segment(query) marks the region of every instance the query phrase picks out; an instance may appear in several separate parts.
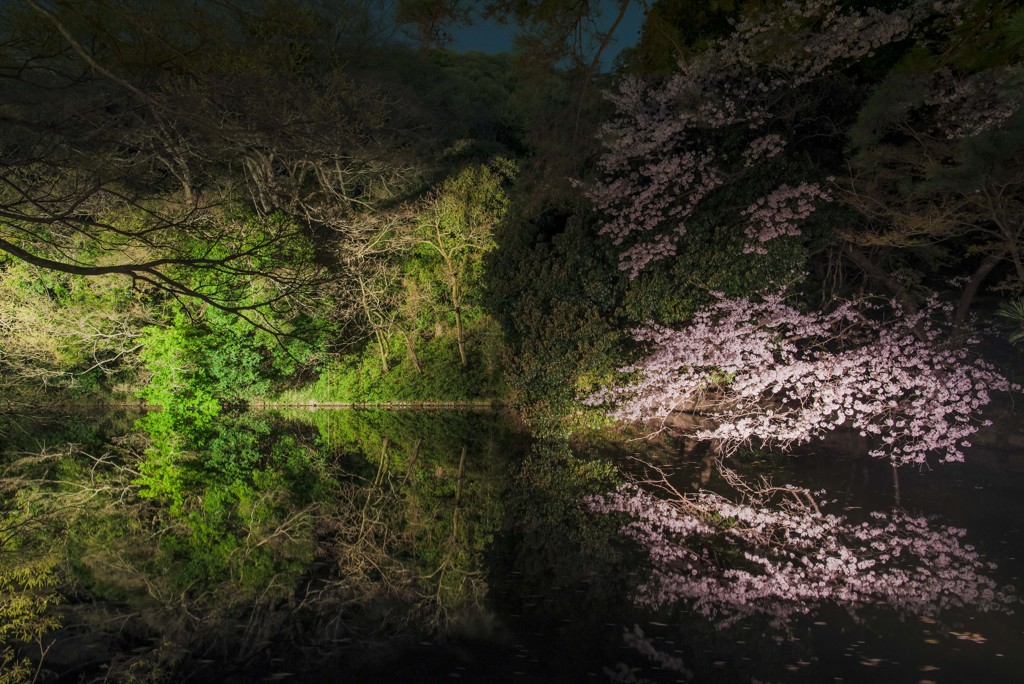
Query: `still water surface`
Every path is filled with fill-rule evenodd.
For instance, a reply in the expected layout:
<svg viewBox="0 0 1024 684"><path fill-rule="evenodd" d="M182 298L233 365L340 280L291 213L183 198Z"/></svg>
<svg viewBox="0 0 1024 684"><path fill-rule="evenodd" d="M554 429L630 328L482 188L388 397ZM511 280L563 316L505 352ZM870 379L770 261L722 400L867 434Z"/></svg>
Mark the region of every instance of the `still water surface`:
<svg viewBox="0 0 1024 684"><path fill-rule="evenodd" d="M754 616L724 630L680 606L654 611L637 608L632 599L647 570L644 557L618 534L619 522L584 512L579 500L614 487L615 470L594 454L631 471L635 455L660 464L679 489L729 491L704 453L681 444L607 446L583 450L535 441L494 413L347 411L292 411L225 415L202 425L159 412L10 416L0 427L6 564L53 558L61 626L46 633L41 681L376 681L1015 682L1024 681L1024 611L985 613L964 609L931 617L902 615L884 606L862 608L854 620L842 606L825 606L779 630ZM990 574L1001 585L1019 585L1024 571L1024 463L1015 453L992 453L963 465L943 465L930 472L894 471L884 463L828 457L747 455L734 462L740 472L828 492L832 510L856 520L896 507L968 530L965 539L997 566ZM22 653L38 660L39 647L24 647Z"/></svg>

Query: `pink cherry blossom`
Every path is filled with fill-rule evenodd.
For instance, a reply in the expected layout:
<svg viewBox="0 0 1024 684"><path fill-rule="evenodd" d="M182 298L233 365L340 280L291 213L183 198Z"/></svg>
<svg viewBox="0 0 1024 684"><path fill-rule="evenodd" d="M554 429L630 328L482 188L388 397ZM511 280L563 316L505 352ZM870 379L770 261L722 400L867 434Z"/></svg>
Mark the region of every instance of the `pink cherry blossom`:
<svg viewBox="0 0 1024 684"><path fill-rule="evenodd" d="M617 112L601 131L606 150L599 161L601 176L587 191L605 220L599 231L621 247L620 267L634 278L649 264L671 256L703 206L718 190L749 177L759 165L785 151L793 119L799 116L801 92L812 88L815 81L837 73L879 50L934 26L955 25L968 3L964 0L939 1L917 0L890 10L849 8L831 0L792 0L757 12L747 12L730 35L710 44L702 53L680 62L677 72L661 84L648 84L637 78L624 78L617 93L610 94ZM795 190L786 185L736 215L733 224L748 236L747 252L766 253L765 243L774 237L799 235L799 224L813 213L816 201L828 201L828 194L816 183L807 180L798 195L787 195ZM989 91L974 77L962 80L948 93L936 95L948 109L969 110L973 95ZM1016 101L1006 102L989 117L1001 120L1017 109ZM742 143L740 151L725 153L724 138ZM987 120L963 126L976 129L993 124Z"/></svg>
<svg viewBox="0 0 1024 684"><path fill-rule="evenodd" d="M745 252L768 253L761 244L780 236L800 236L798 224L810 216L815 210L814 200L831 201L831 196L816 185L804 183L794 187L785 184L781 185L768 195L760 198L740 213L749 221L745 233L750 242L744 249Z"/></svg>
<svg viewBox="0 0 1024 684"><path fill-rule="evenodd" d="M800 312L777 293L760 299L720 297L679 330L651 324L635 330L633 336L650 350L640 361L621 370L632 380L590 395L586 404L606 407L611 416L622 421L663 421L682 406L700 405L714 424L697 431L695 437L717 441L727 450L752 442L783 447L816 439L839 427L852 428L875 441L871 456L890 458L895 464L924 464L933 453L943 461L963 461L965 441L978 429L977 412L991 401L990 391L1018 390L986 362L970 357L968 345L942 344L934 319L942 307L934 302L915 315L907 315L893 302L887 307L865 301L848 301L827 312Z"/></svg>

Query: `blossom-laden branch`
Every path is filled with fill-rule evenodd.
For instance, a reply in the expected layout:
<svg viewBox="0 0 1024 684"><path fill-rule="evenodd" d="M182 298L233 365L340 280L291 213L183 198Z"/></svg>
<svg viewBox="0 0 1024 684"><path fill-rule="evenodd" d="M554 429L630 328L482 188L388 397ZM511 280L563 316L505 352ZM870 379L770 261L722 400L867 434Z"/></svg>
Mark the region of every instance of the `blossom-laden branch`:
<svg viewBox="0 0 1024 684"><path fill-rule="evenodd" d="M878 50L905 40L928 27L957 23L966 6L963 0L944 2L917 0L889 11L849 9L832 0L797 0L745 16L730 35L709 45L702 53L680 62L677 72L663 84L650 85L636 78L624 79L618 92L611 95L617 114L603 129L605 152L599 162L602 176L588 191L605 220L599 232L622 247L618 264L634 278L651 263L675 255L677 242L692 226L715 194L764 170L764 163L796 144L792 131L815 97L810 93L816 82L835 75ZM735 217L736 229L744 229L744 217L757 213L746 225L747 252L764 253L767 240L784 235L799 236L798 224L810 216L818 202L831 200L820 184L808 181L796 191L784 184ZM959 106L980 85L971 81L944 97L944 107Z"/></svg>
<svg viewBox="0 0 1024 684"><path fill-rule="evenodd" d="M586 508L597 514L626 514L630 519L621 532L639 544L652 564L652 575L639 589L635 599L639 605L657 609L684 601L722 628L754 614L767 616L773 626L784 629L791 620L830 602L844 607L856 617L858 607L882 603L903 614L933 616L945 610L964 607L985 611L1008 611L1017 600L1012 587L1001 587L984 572L996 566L983 560L973 546L962 542L966 530L931 524L927 519L902 512L872 513L869 522L853 523L842 517L819 512L817 507L801 503L801 497L789 497L780 503L752 502L736 503L709 491L658 498L632 483L608 494L586 498Z"/></svg>
<svg viewBox="0 0 1024 684"><path fill-rule="evenodd" d="M588 405L609 407L610 416L623 421L665 420L673 412L696 403L710 407L716 425L697 431L697 438L717 440L728 450L753 441L784 447L818 438L842 426L876 439L871 456L890 458L894 464L924 464L931 453L939 454L942 461L962 461L969 436L978 430L976 413L991 401L990 391L1020 391L986 362L970 357L969 345L940 344L940 333L932 318L942 306L935 302L914 314L906 314L894 303L888 317L880 304L847 301L828 313L803 313L785 302L781 295L768 295L761 300L721 297L678 331L653 324L634 331L634 338L652 349L642 360L621 370L635 379L623 386L604 389L587 398Z"/></svg>
<svg viewBox="0 0 1024 684"><path fill-rule="evenodd" d="M809 217L815 210L814 200L831 201L831 195L816 185L804 183L794 187L784 184L765 197L760 198L741 213L749 222L745 232L748 242L744 249L744 253L768 254L763 244L777 237L786 235L795 237L800 236L799 223Z"/></svg>

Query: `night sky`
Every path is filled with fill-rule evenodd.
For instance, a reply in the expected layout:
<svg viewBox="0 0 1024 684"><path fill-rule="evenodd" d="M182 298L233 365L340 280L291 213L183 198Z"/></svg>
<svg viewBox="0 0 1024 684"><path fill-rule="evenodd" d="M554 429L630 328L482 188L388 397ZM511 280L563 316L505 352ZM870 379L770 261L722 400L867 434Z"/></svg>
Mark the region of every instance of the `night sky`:
<svg viewBox="0 0 1024 684"><path fill-rule="evenodd" d="M477 20L471 26L458 28L454 32L454 40L448 47L459 52L471 52L475 51L493 54L512 50L516 27L512 25L503 25L493 20ZM605 70L610 69L616 57L621 50L636 43L639 38L644 16L643 8L631 4L624 19L616 29L613 43L602 57L602 66ZM615 21L617 0L603 0L601 29L605 30Z"/></svg>

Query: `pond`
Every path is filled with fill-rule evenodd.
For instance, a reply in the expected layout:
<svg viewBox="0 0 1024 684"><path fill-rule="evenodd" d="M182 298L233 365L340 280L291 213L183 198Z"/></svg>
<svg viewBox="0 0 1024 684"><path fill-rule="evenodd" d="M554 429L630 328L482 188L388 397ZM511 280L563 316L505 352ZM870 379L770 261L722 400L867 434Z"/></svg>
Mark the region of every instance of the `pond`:
<svg viewBox="0 0 1024 684"><path fill-rule="evenodd" d="M934 528L960 527L959 545L977 548L984 579L1003 599L982 607L970 599L971 583L952 577L952 592L904 600L898 591L881 601L816 600L778 620L752 609L736 617L725 602L705 611L684 600L653 606L637 599L652 580L650 557L623 533L626 517L593 513L587 497L613 491L623 472L648 472L639 462L659 465L660 476L684 497L703 489L735 496L736 480L727 481L707 450L682 442L628 442L577 447L534 440L497 413L446 411L279 411L228 414L199 424L167 412L8 415L0 426L3 509L0 584L9 596L2 613L8 673L23 665L30 680L42 656L39 681L331 681L364 682L499 681L892 682L1016 682L1024 672L1024 616L1013 589L1024 572L1024 465L1018 453L1002 452L925 472L825 454L784 456L744 452L727 462L744 481L792 483L821 494L823 513L841 515L852 526L897 509ZM41 638L19 642L13 624ZM942 577L945 559L933 569Z"/></svg>

